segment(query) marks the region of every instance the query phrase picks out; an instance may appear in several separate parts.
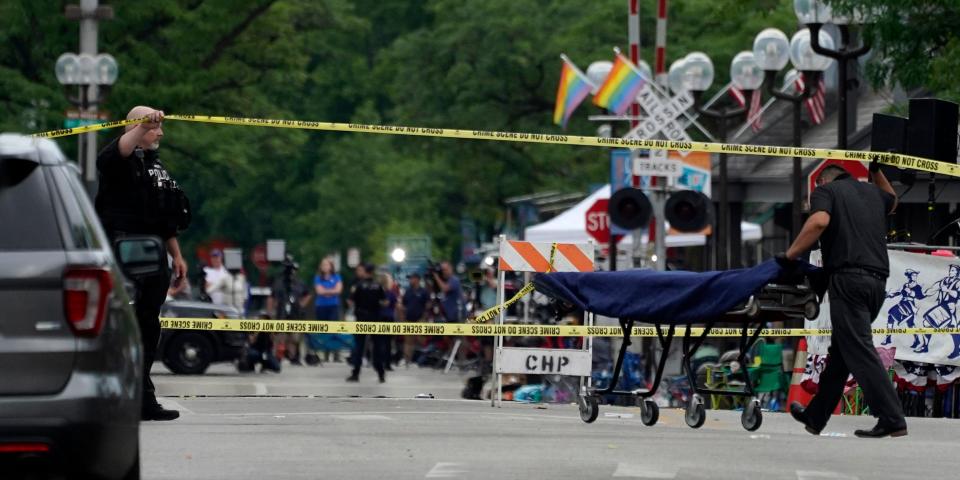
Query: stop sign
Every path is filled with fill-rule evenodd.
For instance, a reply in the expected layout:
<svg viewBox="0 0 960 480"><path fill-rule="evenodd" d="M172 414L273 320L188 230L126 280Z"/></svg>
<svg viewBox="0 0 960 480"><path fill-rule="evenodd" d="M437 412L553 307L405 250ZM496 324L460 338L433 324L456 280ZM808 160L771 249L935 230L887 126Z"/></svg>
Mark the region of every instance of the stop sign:
<svg viewBox="0 0 960 480"><path fill-rule="evenodd" d="M610 241L610 228L611 224L608 212L608 199L598 199L593 205L588 208L585 214L585 228L587 233L599 243L606 244ZM620 234L614 237L618 243L623 237Z"/></svg>
<svg viewBox="0 0 960 480"><path fill-rule="evenodd" d="M816 187L815 182L820 174L827 166L834 165L840 166L847 170L853 177L861 181L867 181L869 177L869 173L868 168L864 166L862 162L855 160L824 159L817 167L812 170L807 179L808 187L808 192L807 201L809 204L810 196Z"/></svg>

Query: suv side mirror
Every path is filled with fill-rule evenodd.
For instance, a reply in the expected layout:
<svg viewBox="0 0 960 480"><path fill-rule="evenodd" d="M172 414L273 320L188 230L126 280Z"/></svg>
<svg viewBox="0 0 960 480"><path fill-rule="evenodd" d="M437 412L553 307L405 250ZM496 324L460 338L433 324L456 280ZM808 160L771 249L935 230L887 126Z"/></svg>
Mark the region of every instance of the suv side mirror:
<svg viewBox="0 0 960 480"><path fill-rule="evenodd" d="M119 239L114 242L114 250L124 274L131 279L153 276L162 272L166 258L165 251L159 238L152 236L132 236Z"/></svg>

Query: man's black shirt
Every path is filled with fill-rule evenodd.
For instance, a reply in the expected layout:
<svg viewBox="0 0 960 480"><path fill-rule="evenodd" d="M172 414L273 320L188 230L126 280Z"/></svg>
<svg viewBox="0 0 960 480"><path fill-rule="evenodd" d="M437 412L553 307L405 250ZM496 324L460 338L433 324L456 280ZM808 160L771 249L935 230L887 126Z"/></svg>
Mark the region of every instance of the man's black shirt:
<svg viewBox="0 0 960 480"><path fill-rule="evenodd" d="M416 288L410 287L404 293L402 301L405 311L407 321L412 321L421 320L425 312L427 302L429 298L429 295L425 288L421 287Z"/></svg>
<svg viewBox="0 0 960 480"><path fill-rule="evenodd" d="M119 150L119 136L103 148L98 155L97 162L100 183L95 202L97 212L108 233L117 232L157 235L165 239L175 236L176 226L156 215L151 208L151 190L160 182L170 183L171 179L168 172L160 162L156 151L139 149L127 157L123 157Z"/></svg>
<svg viewBox="0 0 960 480"><path fill-rule="evenodd" d="M386 299L385 291L379 283L372 279L360 279L351 289L350 298L354 306L354 313L357 320L364 321L377 321L380 319L379 314L382 304L381 302Z"/></svg>
<svg viewBox="0 0 960 480"><path fill-rule="evenodd" d="M811 196L811 213L822 211L830 215L829 225L820 238L824 266L829 272L842 268L862 268L886 277L889 273L889 261L886 248L887 216L893 207L896 198L873 184L858 181L850 176L845 176L816 188Z"/></svg>
<svg viewBox="0 0 960 480"><path fill-rule="evenodd" d="M294 276L290 279L289 293L287 287L287 283L283 275L279 275L274 281L272 289L272 294L276 303L276 311L271 313L278 319L300 319L304 318L304 313L301 307L300 300L310 293L305 284L298 277Z"/></svg>

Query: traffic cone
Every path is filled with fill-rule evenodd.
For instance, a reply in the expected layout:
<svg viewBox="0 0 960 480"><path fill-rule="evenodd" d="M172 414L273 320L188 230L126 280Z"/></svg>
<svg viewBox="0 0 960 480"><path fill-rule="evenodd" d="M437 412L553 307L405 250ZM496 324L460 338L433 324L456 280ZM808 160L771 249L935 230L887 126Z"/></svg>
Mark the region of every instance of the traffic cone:
<svg viewBox="0 0 960 480"><path fill-rule="evenodd" d="M795 401L801 403L805 408L813 396L801 387L801 381L805 370L807 358L807 343L805 337L801 337L796 350L794 366L786 404L789 412L789 407Z"/></svg>

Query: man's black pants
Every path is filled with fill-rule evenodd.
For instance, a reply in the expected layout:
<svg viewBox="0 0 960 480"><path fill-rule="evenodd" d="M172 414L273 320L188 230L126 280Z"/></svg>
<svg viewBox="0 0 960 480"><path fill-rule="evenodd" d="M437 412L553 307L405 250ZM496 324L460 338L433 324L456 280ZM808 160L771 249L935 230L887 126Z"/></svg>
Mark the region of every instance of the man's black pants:
<svg viewBox="0 0 960 480"><path fill-rule="evenodd" d="M138 293L135 310L140 330L143 347L143 405L149 407L156 404L155 387L150 377L150 371L157 354L161 331L159 319L161 307L165 300L170 283L170 273L165 267L162 274L150 277L137 281Z"/></svg>
<svg viewBox="0 0 960 480"><path fill-rule="evenodd" d="M906 423L901 405L873 344L871 324L881 309L885 296L885 281L871 275L841 272L831 275L829 283L830 317L832 325L831 344L826 368L820 377L819 390L806 409L812 427L823 429L840 400L849 374L852 373L863 392L865 401L873 415L878 418L881 425L891 428L906 428Z"/></svg>
<svg viewBox="0 0 960 480"><path fill-rule="evenodd" d="M379 378L383 379L385 374L385 368L389 361L390 342L391 336L385 335L364 335L356 334L354 337L354 347L351 358L353 365L353 375L358 377L362 366L366 343L369 337L372 342L372 355L373 365L377 373Z"/></svg>
<svg viewBox="0 0 960 480"><path fill-rule="evenodd" d="M156 404L155 387L150 377L150 372L156 356L161 333L161 328L159 320L160 312L170 285L171 273L167 264L167 258L165 245L161 244L161 250L162 265L161 272L153 276L131 279L136 287L135 312L141 334L141 340L143 352L142 403L145 407L151 407ZM109 235L112 242L127 235L120 232L114 232Z"/></svg>

